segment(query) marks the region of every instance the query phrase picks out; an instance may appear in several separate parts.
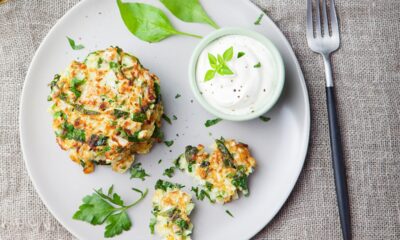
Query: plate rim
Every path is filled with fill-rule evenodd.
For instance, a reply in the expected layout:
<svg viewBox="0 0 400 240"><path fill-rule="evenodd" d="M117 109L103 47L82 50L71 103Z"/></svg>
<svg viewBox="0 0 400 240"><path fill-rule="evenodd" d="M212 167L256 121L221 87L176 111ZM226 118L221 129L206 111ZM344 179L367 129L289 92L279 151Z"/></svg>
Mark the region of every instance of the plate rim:
<svg viewBox="0 0 400 240"><path fill-rule="evenodd" d="M250 239L256 235L271 223L271 222L286 203L294 189L302 171L307 155L310 141L311 125L310 98L305 80L304 75L297 57L293 49L288 40L281 30L271 18L260 8L254 3L249 0L241 0L250 7L263 14L270 19L274 27L278 30L278 34L284 39L284 44L288 50L290 56L294 61L298 75L300 79L300 87L305 96L303 99L305 102L305 113L304 134L302 138L303 145L300 149L298 168L294 180L289 184L293 187L287 189L284 199L280 205L280 207L273 211L269 219L266 218L266 222L260 225L260 227L256 229L256 231L251 233L247 236L242 236L246 239ZM82 236L74 230L68 227L61 218L45 199L44 194L40 191L35 179L32 174L30 164L27 160L24 141L23 138L23 114L24 104L27 93L27 83L32 74L32 66L37 60L39 54L44 46L44 44L50 36L64 20L67 17L84 4L91 1L86 0L79 2L72 7L61 17L55 23L41 41L31 60L24 80L20 98L18 118L19 128L18 126L21 150L27 172L34 188L43 203L54 218L70 233L79 239L82 239Z"/></svg>

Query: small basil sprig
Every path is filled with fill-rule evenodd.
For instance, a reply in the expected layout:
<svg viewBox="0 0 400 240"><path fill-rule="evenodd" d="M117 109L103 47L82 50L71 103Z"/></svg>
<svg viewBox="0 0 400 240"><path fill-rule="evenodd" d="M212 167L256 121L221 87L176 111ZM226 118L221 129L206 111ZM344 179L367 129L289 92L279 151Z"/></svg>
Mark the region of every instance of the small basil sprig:
<svg viewBox="0 0 400 240"><path fill-rule="evenodd" d="M224 52L222 56L219 53L216 58L213 54L209 53L208 52L208 57L210 65L212 69L208 70L205 75L205 82L209 81L213 79L217 73L222 76L225 75L230 75L234 74L230 68L226 65L226 62L230 61L233 57L233 47L230 47Z"/></svg>
<svg viewBox="0 0 400 240"><path fill-rule="evenodd" d="M119 8L122 19L129 31L140 39L144 41L152 43L154 42L158 42L164 39L173 35L184 35L194 37L201 38L201 36L196 35L179 31L175 29L168 18L162 10L151 5L146 4L142 3L124 3L123 4L121 0L117 0L117 4Z"/></svg>
<svg viewBox="0 0 400 240"><path fill-rule="evenodd" d="M198 0L160 0L169 11L175 16L181 20L185 22L191 22L204 23L208 24L217 29L220 27L207 15L204 9L201 5Z"/></svg>

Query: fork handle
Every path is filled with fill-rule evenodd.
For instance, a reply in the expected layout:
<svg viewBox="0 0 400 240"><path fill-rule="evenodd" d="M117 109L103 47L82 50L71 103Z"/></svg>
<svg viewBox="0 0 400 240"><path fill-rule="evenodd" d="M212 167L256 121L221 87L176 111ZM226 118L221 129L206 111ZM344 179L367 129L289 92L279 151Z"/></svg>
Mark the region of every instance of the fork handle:
<svg viewBox="0 0 400 240"><path fill-rule="evenodd" d="M344 240L351 240L351 230L350 213L348 193L346 179L345 165L344 164L342 150L341 140L336 109L336 103L334 93L334 86L327 86L326 88L327 104L329 123L330 136L331 150L333 165L335 183L338 206L343 237Z"/></svg>

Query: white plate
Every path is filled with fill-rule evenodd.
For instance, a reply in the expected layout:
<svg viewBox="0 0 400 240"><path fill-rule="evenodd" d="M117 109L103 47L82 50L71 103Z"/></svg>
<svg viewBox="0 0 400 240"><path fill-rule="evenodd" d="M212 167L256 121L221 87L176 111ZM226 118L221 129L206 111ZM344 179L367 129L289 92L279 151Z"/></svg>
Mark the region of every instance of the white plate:
<svg viewBox="0 0 400 240"><path fill-rule="evenodd" d="M262 12L247 0L201 0L207 11L220 26L239 26L255 30L270 38L280 50L286 65L286 84L284 92L276 107L267 114L272 120L264 123L258 119L247 122L232 122L224 121L210 128L204 128L204 122L213 117L201 108L190 91L187 73L188 62L192 51L199 40L194 38L182 37L172 37L159 43L151 44L140 41L128 32L121 20L115 1L107 0L85 0L75 6L53 27L35 54L27 75L22 96L20 112L20 132L22 149L28 171L36 189L43 201L54 216L73 234L81 239L103 239L104 226L93 226L84 222L72 220L72 215L78 208L84 196L92 193L92 189L101 187L106 188L112 184L127 202L133 201L138 196L129 189L133 187L150 189L148 197L137 206L129 210L133 225L130 231L124 233L114 239L158 239L151 235L148 226L151 213L151 200L155 181L161 177L164 169L172 165L172 161L188 145L201 143L207 146L211 145L214 137L234 138L249 144L258 164L255 172L250 178L251 195L223 206L196 201L196 208L192 215L192 220L195 226L193 239L219 240L224 239L249 239L264 227L274 216L286 201L296 182L303 165L308 145L310 126L310 117L308 95L301 69L287 40L271 20L266 15L262 20L262 24L257 26L253 24ZM145 66L160 77L166 113L170 116L174 114L179 118L170 125L163 123L166 139L172 139L176 142L170 149L162 144L156 145L149 155L138 156L138 160L151 175L146 181L130 180L128 174L113 173L109 167L97 167L93 174L84 175L79 165L73 163L55 142L55 138L51 125L52 119L47 110L50 105L46 100L49 90L47 85L55 74L62 70L74 59L82 59L91 51L105 48L111 45L116 45L137 56ZM168 14L177 28L190 32L205 35L213 29L205 25L184 23ZM185 184L187 191L195 182L183 173L179 173L171 180ZM83 51L73 51L67 43L66 35L87 46ZM233 219L224 212L227 208L234 214ZM162 7L158 0L146 1ZM183 96L178 99L173 98L178 92ZM156 164L161 157L163 164Z"/></svg>

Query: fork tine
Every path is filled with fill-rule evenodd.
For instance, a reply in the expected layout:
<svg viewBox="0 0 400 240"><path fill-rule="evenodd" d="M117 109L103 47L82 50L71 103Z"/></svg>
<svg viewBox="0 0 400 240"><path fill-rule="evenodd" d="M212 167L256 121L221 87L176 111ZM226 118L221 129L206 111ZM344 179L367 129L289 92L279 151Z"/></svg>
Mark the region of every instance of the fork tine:
<svg viewBox="0 0 400 240"><path fill-rule="evenodd" d="M313 29L313 24L312 7L312 0L307 0L307 32L307 39L312 39L314 38Z"/></svg>
<svg viewBox="0 0 400 240"><path fill-rule="evenodd" d="M334 0L330 0L330 14L331 22L332 36L339 36L339 30L337 16L335 8L335 2Z"/></svg>
<svg viewBox="0 0 400 240"><path fill-rule="evenodd" d="M328 37L329 35L329 27L328 22L327 11L326 0L323 0L322 3L323 6L322 7L323 22L324 36L324 37Z"/></svg>
<svg viewBox="0 0 400 240"><path fill-rule="evenodd" d="M316 3L316 33L317 39L319 36L320 38L322 34L321 31L322 31L321 28L321 24L320 7L320 0L317 0Z"/></svg>

